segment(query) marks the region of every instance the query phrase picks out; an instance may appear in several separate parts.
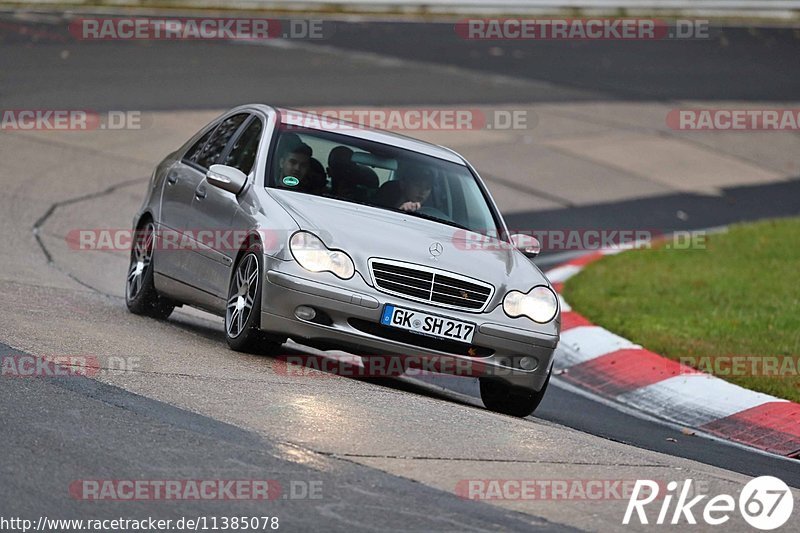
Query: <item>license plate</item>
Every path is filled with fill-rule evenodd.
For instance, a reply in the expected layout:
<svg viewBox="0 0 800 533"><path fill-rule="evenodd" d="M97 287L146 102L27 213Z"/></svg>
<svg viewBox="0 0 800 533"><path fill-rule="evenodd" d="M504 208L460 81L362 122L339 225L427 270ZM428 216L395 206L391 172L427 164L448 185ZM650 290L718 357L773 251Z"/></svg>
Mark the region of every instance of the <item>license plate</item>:
<svg viewBox="0 0 800 533"><path fill-rule="evenodd" d="M408 309L402 308L387 304L384 308L381 318L381 324L421 334L438 338L458 341L471 344L475 328L474 324Z"/></svg>

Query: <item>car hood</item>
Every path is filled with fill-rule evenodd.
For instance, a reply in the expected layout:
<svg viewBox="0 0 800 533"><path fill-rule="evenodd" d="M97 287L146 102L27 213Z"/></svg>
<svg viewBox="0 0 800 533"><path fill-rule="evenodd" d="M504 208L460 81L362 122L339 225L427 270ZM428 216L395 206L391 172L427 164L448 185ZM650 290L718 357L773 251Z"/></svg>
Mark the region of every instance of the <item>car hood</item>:
<svg viewBox="0 0 800 533"><path fill-rule="evenodd" d="M469 238L465 230L399 212L291 191L271 189L270 193L295 220L301 229L313 232L323 240L328 247L345 250L353 259L357 269L368 284L373 285L367 264L370 258L382 258L413 263L460 274L490 283L497 289L495 294L501 296L510 288L526 291L535 285L550 284L534 264L520 252L491 239L489 246ZM435 243L441 244L441 252L435 259L430 250Z"/></svg>

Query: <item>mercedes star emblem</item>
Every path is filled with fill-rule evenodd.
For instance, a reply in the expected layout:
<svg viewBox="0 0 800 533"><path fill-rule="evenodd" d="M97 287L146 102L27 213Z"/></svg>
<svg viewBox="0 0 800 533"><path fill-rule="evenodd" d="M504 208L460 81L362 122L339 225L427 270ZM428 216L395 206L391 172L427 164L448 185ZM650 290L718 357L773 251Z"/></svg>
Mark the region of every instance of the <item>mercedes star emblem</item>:
<svg viewBox="0 0 800 533"><path fill-rule="evenodd" d="M434 242L430 245L429 250L429 252L434 259L440 255L443 251L443 245L439 242Z"/></svg>

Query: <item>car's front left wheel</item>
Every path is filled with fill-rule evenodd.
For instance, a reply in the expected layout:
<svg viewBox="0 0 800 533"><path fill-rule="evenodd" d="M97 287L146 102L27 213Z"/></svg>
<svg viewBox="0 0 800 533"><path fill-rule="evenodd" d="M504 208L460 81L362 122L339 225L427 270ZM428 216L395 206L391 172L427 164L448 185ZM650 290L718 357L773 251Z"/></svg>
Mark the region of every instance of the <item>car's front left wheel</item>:
<svg viewBox="0 0 800 533"><path fill-rule="evenodd" d="M281 344L280 339L272 337L260 330L261 296L263 280L263 261L261 250L257 247L250 247L247 251L241 254L234 268L229 286L224 323L226 339L230 348L237 351L263 353L274 353Z"/></svg>
<svg viewBox="0 0 800 533"><path fill-rule="evenodd" d="M154 284L153 260L155 247L155 227L152 220L148 220L135 231L126 283L125 298L128 309L133 313L159 319L165 319L171 314L175 307L174 303L158 294Z"/></svg>

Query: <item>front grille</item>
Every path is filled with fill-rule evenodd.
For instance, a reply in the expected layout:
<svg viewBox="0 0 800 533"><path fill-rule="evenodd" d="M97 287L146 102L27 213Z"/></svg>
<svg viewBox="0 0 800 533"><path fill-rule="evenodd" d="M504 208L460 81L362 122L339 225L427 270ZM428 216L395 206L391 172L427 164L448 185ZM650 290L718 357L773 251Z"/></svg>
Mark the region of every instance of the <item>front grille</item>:
<svg viewBox="0 0 800 533"><path fill-rule="evenodd" d="M493 294L493 287L489 284L426 267L386 260L371 260L370 264L376 288L385 292L447 307L469 310L482 310Z"/></svg>

